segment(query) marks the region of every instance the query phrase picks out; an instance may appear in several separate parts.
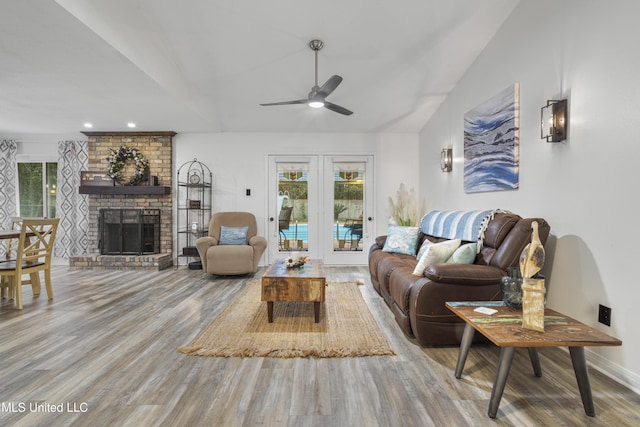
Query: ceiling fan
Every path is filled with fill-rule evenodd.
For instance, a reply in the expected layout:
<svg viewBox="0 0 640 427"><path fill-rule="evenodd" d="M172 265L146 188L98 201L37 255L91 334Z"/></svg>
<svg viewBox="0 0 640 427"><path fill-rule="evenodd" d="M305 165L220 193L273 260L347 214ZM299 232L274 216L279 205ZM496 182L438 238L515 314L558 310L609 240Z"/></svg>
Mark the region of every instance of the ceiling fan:
<svg viewBox="0 0 640 427"><path fill-rule="evenodd" d="M259 104L263 106L288 105L293 104L307 104L313 108L326 108L330 110L347 116L353 114L353 112L339 105L326 101L326 97L332 93L342 81L342 77L338 75L334 75L327 80L322 86L318 86L318 51L323 48L323 42L320 40L313 40L309 42L309 46L315 53L315 84L308 95L307 99L303 99L273 103Z"/></svg>

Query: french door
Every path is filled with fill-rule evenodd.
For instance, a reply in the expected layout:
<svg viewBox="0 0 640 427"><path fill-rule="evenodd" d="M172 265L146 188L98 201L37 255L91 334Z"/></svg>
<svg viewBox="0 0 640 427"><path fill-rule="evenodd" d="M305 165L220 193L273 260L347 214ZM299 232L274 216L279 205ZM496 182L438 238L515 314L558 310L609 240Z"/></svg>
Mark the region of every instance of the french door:
<svg viewBox="0 0 640 427"><path fill-rule="evenodd" d="M269 239L268 262L287 256L292 253L322 259L328 264L366 264L368 249L372 242L371 232L373 228L373 156L269 156L269 226Z"/></svg>
<svg viewBox="0 0 640 427"><path fill-rule="evenodd" d="M268 250L270 263L276 259L285 257L293 252L317 258L320 250L318 238L319 211L318 156L269 156L269 228Z"/></svg>

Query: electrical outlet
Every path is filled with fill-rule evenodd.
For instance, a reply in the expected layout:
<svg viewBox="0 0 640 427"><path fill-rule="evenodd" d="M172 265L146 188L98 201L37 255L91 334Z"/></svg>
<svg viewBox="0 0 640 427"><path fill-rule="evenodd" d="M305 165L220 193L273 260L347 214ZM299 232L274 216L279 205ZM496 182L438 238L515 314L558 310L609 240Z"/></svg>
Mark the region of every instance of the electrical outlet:
<svg viewBox="0 0 640 427"><path fill-rule="evenodd" d="M599 310L598 321L603 324L609 326L610 326L611 322L611 308L604 306L600 304L599 306Z"/></svg>

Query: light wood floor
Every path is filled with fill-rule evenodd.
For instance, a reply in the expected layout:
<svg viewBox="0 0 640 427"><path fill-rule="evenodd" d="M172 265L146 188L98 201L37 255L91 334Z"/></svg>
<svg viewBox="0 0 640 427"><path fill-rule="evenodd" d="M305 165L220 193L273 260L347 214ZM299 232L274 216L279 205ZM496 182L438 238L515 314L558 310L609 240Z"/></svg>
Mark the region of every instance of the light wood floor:
<svg viewBox="0 0 640 427"><path fill-rule="evenodd" d="M486 416L499 350L489 344L472 347L462 379L456 380L453 374L458 348L421 348L400 332L389 309L371 287L366 267L328 267L329 281L364 280L361 292L398 356L334 359L208 358L183 355L175 349L190 342L251 278L218 278L187 269L161 271L70 271L64 266L55 266L53 274L55 299L49 302L45 293L34 298L29 287L24 286L24 310L16 311L11 300L0 302L0 425L20 426L346 426L625 426L640 425L640 396L591 368L590 377L597 417L589 418L584 413L568 353L560 349L540 349L543 377L535 378L525 350L516 354L496 421ZM50 412L63 403L64 413Z"/></svg>

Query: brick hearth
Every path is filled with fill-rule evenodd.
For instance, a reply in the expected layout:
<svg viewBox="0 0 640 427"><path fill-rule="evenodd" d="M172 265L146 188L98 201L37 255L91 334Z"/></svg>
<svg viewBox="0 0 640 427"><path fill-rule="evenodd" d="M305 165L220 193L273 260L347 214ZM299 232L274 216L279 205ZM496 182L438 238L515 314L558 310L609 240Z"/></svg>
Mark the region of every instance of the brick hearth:
<svg viewBox="0 0 640 427"><path fill-rule="evenodd" d="M172 247L173 211L171 194L131 194L119 195L89 194L89 230L88 235L89 243L88 254L70 258L69 263L71 269L160 269L171 267L173 263ZM128 208L132 209L151 208L160 209L160 250L158 254L134 256L130 255L101 255L98 247L99 235L99 211L103 208ZM124 145L130 148L135 148L149 160L150 175L158 177L158 185L172 188L173 171L172 166L172 138L176 132L83 132L88 138L88 171L106 171L108 167L108 156L111 149L116 149ZM136 166L127 164L122 171L125 177L132 175Z"/></svg>
<svg viewBox="0 0 640 427"><path fill-rule="evenodd" d="M173 258L172 254L131 255L104 255L95 254L91 255L87 255L72 257L73 261L70 260L70 269L91 269L96 270L117 269L122 270L126 269L147 270L162 270L173 266Z"/></svg>

